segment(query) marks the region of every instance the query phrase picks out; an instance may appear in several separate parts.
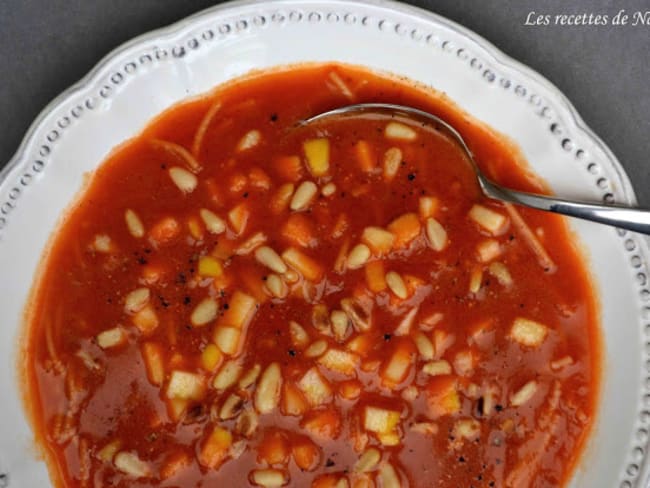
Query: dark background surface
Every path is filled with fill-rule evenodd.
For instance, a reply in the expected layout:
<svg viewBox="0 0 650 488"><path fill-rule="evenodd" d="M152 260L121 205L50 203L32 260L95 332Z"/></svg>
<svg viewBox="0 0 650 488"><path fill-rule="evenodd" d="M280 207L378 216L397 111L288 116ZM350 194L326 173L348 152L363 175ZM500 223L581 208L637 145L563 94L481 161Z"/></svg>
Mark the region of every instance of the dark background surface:
<svg viewBox="0 0 650 488"><path fill-rule="evenodd" d="M560 88L573 103L585 121L610 147L622 163L631 179L641 205L650 208L650 161L648 157L650 126L650 26L611 26L611 20L623 7L629 15L636 11L650 11L650 1L579 0L568 2L561 0L507 0L497 1L453 0L431 0L410 2L451 19L478 33L509 55L535 69ZM203 0L0 0L0 165L6 164L16 150L29 125L50 100L82 77L104 56L117 46L137 35L169 24L216 3ZM540 14L607 14L610 20L609 26L524 26L530 11Z"/></svg>

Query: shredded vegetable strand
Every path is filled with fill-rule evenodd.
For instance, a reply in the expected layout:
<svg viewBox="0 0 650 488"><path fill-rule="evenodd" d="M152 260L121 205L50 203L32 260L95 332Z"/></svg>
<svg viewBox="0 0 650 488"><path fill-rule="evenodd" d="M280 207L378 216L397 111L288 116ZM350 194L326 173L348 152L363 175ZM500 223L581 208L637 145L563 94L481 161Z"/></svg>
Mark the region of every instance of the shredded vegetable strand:
<svg viewBox="0 0 650 488"><path fill-rule="evenodd" d="M551 273L556 271L557 267L556 265L547 252L528 225L521 216L517 209L510 203L503 203L510 216L515 227L535 255L540 266L546 271Z"/></svg>

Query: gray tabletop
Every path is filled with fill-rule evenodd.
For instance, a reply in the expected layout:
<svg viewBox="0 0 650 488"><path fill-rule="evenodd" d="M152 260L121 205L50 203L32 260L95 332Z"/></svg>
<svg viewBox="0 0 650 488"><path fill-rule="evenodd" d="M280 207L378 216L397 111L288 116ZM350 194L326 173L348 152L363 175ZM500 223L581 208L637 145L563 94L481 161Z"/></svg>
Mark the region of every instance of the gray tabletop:
<svg viewBox="0 0 650 488"><path fill-rule="evenodd" d="M561 89L573 103L585 121L610 147L622 163L631 179L641 206L650 207L650 168L647 137L650 132L650 13L646 25L633 25L635 12L650 12L650 2L641 0L614 2L610 0L578 0L571 2L560 0L510 0L477 2L473 0L420 0L413 3L449 18L477 32L508 54L538 71ZM0 119L3 123L0 132L0 165L5 164L16 150L30 123L52 98L86 74L103 56L122 43L139 34L171 23L216 3L205 0L72 0L60 1L32 0L0 0ZM629 17L627 25L612 25L621 8ZM530 25L539 15L548 16L548 25ZM564 17L564 23L582 23L588 25L562 25L563 19L555 16L581 14L577 17ZM596 25L598 15L607 15L607 25Z"/></svg>

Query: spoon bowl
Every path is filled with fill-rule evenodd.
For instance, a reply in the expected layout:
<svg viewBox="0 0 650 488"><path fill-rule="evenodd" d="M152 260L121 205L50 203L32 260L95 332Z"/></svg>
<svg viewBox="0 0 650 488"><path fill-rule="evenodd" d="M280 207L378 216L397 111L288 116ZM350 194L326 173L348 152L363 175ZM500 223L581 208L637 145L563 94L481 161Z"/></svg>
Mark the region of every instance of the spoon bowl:
<svg viewBox="0 0 650 488"><path fill-rule="evenodd" d="M443 131L453 139L464 152L473 170L480 188L484 195L492 199L596 222L650 235L650 210L614 205L600 204L519 191L504 187L489 179L480 169L471 151L460 133L449 123L433 114L408 106L384 103L364 103L345 106L315 115L301 122L301 127L333 119L354 118L397 120L412 125L432 126Z"/></svg>

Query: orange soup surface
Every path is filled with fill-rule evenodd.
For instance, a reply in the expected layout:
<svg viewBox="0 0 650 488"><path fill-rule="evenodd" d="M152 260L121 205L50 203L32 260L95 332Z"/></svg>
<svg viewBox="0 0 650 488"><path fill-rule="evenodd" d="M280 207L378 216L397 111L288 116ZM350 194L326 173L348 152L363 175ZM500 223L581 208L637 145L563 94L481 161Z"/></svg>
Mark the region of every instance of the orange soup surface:
<svg viewBox="0 0 650 488"><path fill-rule="evenodd" d="M254 74L164 112L138 136L117 149L99 169L58 230L41 268L29 312L24 361L27 406L56 487L305 487L310 488L485 487L553 487L567 484L593 424L598 390L598 328L595 301L583 263L561 218L483 198L459 147L437 129L384 118L333 120L301 127L299 121L325 110L355 102L380 101L412 105L442 116L460 130L484 170L497 181L524 190L540 191L541 185L523 169L509 143L453 106L446 98L406 81L344 65L320 64Z"/></svg>

